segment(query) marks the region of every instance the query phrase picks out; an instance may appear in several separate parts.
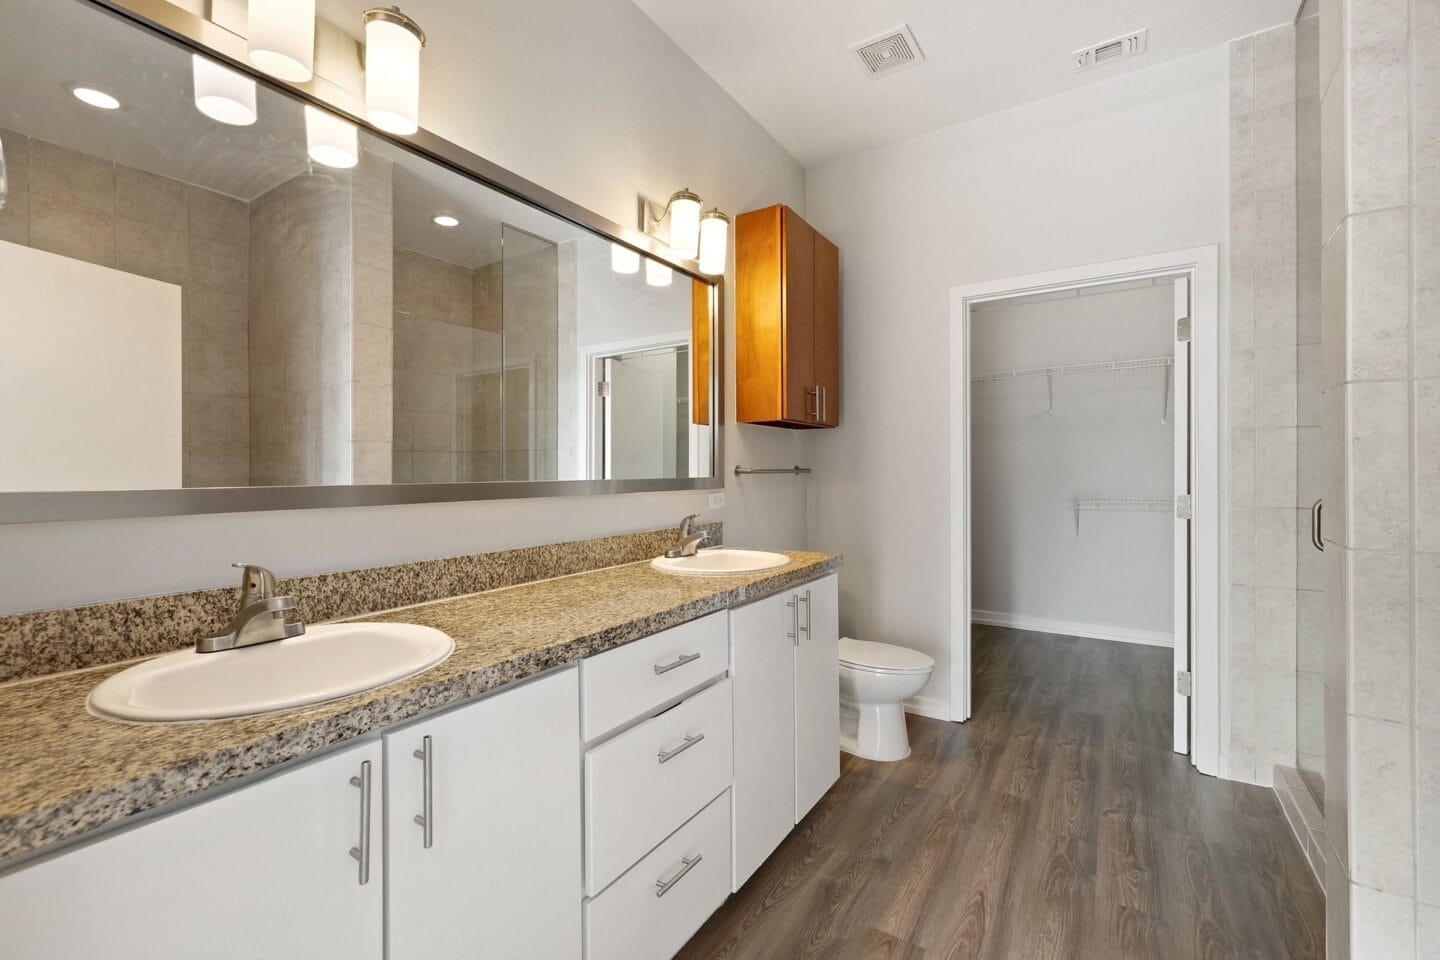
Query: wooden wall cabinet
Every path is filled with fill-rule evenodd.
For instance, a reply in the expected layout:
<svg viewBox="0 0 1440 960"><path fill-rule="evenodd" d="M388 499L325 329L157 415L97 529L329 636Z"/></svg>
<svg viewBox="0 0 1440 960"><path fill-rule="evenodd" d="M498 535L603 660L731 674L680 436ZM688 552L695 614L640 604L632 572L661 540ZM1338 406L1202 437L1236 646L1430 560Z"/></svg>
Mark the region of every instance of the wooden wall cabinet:
<svg viewBox="0 0 1440 960"><path fill-rule="evenodd" d="M785 205L776 205L742 214L737 218L736 393L737 421L795 428L833 427L839 425L841 398L839 378L839 249Z"/></svg>

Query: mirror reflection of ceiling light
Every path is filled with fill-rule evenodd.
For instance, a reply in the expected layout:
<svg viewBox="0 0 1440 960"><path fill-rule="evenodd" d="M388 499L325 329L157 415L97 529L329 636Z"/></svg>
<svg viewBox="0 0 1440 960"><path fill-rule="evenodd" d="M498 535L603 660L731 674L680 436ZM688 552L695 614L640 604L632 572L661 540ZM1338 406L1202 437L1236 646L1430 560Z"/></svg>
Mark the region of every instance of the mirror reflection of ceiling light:
<svg viewBox="0 0 1440 960"><path fill-rule="evenodd" d="M238 126L249 126L257 120L255 81L196 53L192 58L192 71L195 106L201 113L221 123Z"/></svg>
<svg viewBox="0 0 1440 960"><path fill-rule="evenodd" d="M297 83L309 81L313 76L315 41L315 0L248 0L248 55L251 62L262 71L281 80Z"/></svg>
<svg viewBox="0 0 1440 960"><path fill-rule="evenodd" d="M673 271L669 266L659 261L647 258L645 262L645 269L646 283L652 286L660 287L669 286L672 281Z"/></svg>
<svg viewBox="0 0 1440 960"><path fill-rule="evenodd" d="M640 254L631 248L612 242L611 249L611 267L614 272L622 274L633 274L638 272L640 268Z"/></svg>
<svg viewBox="0 0 1440 960"><path fill-rule="evenodd" d="M327 166L344 169L354 167L358 162L358 128L349 121L323 110L308 105L304 108L308 156L313 160Z"/></svg>
<svg viewBox="0 0 1440 960"><path fill-rule="evenodd" d="M101 90L95 88L78 85L71 88L72 94L82 102L92 107L107 110L113 110L120 107L120 101L113 96Z"/></svg>
<svg viewBox="0 0 1440 960"><path fill-rule="evenodd" d="M700 271L708 275L719 275L724 273L727 265L728 239L730 219L717 208L713 208L701 216L699 223L699 254L698 258Z"/></svg>
<svg viewBox="0 0 1440 960"><path fill-rule="evenodd" d="M454 227L459 225L460 221L454 216L447 214L437 214L432 217L432 221L437 225L443 227Z"/></svg>
<svg viewBox="0 0 1440 960"><path fill-rule="evenodd" d="M408 135L418 131L419 82L420 52L425 43L424 34L416 22L395 7L369 9L364 13L365 36L365 100L366 118L377 128L393 134Z"/></svg>

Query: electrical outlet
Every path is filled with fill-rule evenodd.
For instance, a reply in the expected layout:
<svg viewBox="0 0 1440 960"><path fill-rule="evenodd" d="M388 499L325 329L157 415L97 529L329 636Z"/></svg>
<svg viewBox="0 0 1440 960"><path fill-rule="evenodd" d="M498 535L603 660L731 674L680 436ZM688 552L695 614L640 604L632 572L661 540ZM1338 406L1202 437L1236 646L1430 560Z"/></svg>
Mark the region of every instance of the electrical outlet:
<svg viewBox="0 0 1440 960"><path fill-rule="evenodd" d="M709 494L709 509L713 510L724 508L726 504L726 495L724 491L716 491Z"/></svg>

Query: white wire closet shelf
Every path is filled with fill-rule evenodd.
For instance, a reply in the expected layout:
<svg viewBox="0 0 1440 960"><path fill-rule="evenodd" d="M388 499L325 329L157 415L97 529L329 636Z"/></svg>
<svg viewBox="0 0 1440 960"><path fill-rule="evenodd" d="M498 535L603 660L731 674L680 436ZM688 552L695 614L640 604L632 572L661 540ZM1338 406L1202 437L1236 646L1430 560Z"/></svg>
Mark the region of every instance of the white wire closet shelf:
<svg viewBox="0 0 1440 960"><path fill-rule="evenodd" d="M1046 414L1054 411L1054 377L1085 374L1111 373L1150 368L1164 368L1166 374L1163 389L1161 423L1168 423L1171 397L1170 383L1171 379L1170 373L1175 361L1173 356L1157 357L1044 367L976 373L971 375L970 382L1006 381L1038 377L1047 377L1049 402Z"/></svg>
<svg viewBox="0 0 1440 960"><path fill-rule="evenodd" d="M1076 539L1080 534L1080 515L1082 510L1103 511L1170 511L1175 505L1175 497L1127 497L1078 496L1070 498L1068 502L1073 514Z"/></svg>

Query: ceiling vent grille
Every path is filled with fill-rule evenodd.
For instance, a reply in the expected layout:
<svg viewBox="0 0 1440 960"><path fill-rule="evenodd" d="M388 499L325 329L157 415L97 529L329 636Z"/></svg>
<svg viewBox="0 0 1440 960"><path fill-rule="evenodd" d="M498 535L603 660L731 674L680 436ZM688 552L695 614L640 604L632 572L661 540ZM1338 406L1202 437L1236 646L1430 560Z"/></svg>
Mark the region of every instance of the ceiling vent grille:
<svg viewBox="0 0 1440 960"><path fill-rule="evenodd" d="M876 76L914 65L924 60L924 56L908 25L902 25L877 37L851 47L851 51L870 75Z"/></svg>
<svg viewBox="0 0 1440 960"><path fill-rule="evenodd" d="M1073 52L1072 59L1074 70L1080 72L1103 65L1142 54L1147 50L1148 28L1137 31L1088 47Z"/></svg>

